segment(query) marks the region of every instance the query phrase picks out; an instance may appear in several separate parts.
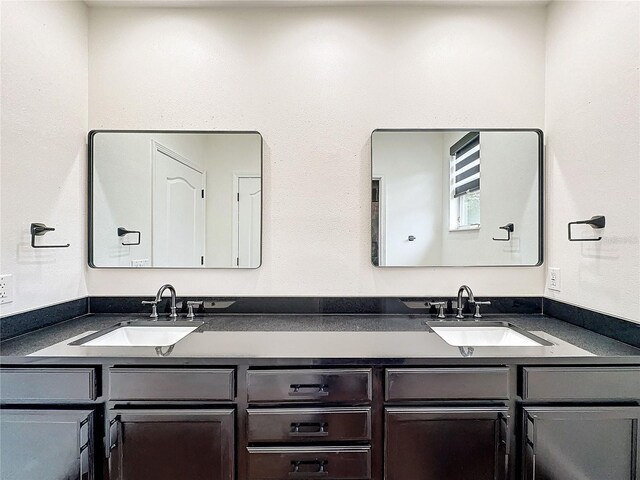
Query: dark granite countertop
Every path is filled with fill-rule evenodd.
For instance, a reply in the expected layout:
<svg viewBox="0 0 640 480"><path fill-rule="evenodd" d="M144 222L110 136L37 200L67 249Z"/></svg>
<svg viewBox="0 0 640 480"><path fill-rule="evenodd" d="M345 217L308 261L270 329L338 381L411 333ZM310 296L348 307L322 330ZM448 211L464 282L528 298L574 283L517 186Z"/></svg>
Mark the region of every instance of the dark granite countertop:
<svg viewBox="0 0 640 480"><path fill-rule="evenodd" d="M550 347L476 347L472 348L451 346L427 328L423 322L434 319L427 315L224 315L201 316L196 319L205 324L171 347L92 347L67 345L71 340L81 338L90 332L97 331L128 320L148 320L145 315L121 315L91 314L64 322L0 343L0 354L4 363L10 363L21 357L28 357L41 363L48 358L83 358L108 359L169 357L173 359L252 359L354 359L365 358L392 359L459 359L466 357L489 359L578 359L611 358L619 360L630 357L640 362L640 349L544 315L486 315L483 320L507 321L552 343Z"/></svg>

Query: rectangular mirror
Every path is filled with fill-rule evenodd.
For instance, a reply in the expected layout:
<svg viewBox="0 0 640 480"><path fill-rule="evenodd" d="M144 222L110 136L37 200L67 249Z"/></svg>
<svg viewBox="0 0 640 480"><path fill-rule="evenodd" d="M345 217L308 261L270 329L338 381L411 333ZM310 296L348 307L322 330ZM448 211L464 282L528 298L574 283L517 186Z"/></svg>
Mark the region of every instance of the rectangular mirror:
<svg viewBox="0 0 640 480"><path fill-rule="evenodd" d="M89 261L90 267L147 268L258 268L261 262L262 165L262 136L257 132L94 131L89 134L90 180Z"/></svg>
<svg viewBox="0 0 640 480"><path fill-rule="evenodd" d="M402 267L413 266L536 266L542 263L542 166L543 138L541 130L417 130L375 130L372 135L372 263L376 266Z"/></svg>

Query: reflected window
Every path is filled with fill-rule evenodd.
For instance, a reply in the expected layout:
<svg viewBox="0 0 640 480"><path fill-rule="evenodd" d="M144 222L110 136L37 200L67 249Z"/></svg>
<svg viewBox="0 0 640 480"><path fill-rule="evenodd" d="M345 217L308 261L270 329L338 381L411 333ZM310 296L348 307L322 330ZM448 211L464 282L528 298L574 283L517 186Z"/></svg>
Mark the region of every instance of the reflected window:
<svg viewBox="0 0 640 480"><path fill-rule="evenodd" d="M476 229L480 227L480 132L469 132L450 147L450 230L457 230Z"/></svg>
<svg viewBox="0 0 640 480"><path fill-rule="evenodd" d="M458 212L458 228L480 226L480 189L466 193L458 198L459 211Z"/></svg>
<svg viewBox="0 0 640 480"><path fill-rule="evenodd" d="M373 265L383 267L434 266L503 266L510 265L533 266L541 263L541 175L543 135L539 130L426 129L408 129L398 130L381 129L373 131L371 139L372 160L371 177L371 257ZM510 240L502 242L493 239L502 237L503 227L509 224L517 225Z"/></svg>

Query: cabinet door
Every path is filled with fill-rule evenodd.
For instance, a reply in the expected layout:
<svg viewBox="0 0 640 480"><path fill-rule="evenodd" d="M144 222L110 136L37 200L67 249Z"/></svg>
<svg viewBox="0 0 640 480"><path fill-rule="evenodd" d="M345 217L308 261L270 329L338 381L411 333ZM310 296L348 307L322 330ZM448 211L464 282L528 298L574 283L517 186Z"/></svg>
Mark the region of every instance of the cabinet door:
<svg viewBox="0 0 640 480"><path fill-rule="evenodd" d="M640 407L525 407L524 412L523 469L522 478L529 480L640 480L638 445L640 441L638 430L638 422L640 418Z"/></svg>
<svg viewBox="0 0 640 480"><path fill-rule="evenodd" d="M508 416L506 407L432 408L385 408L385 480L504 480L508 461Z"/></svg>
<svg viewBox="0 0 640 480"><path fill-rule="evenodd" d="M92 480L94 476L93 455L93 412L86 410L20 410L0 410L0 480Z"/></svg>
<svg viewBox="0 0 640 480"><path fill-rule="evenodd" d="M232 480L234 464L234 410L177 410L121 410L111 412L110 429L110 476L112 480L174 480L178 479L201 480Z"/></svg>

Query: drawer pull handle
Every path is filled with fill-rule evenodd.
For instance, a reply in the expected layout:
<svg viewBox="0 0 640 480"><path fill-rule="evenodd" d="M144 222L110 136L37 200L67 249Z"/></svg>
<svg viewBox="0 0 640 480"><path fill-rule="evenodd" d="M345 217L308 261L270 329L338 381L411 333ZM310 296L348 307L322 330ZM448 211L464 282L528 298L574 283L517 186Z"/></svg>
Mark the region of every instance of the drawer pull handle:
<svg viewBox="0 0 640 480"><path fill-rule="evenodd" d="M298 478L302 478L321 477L328 476L329 472L325 469L328 463L328 460L291 460L292 469L289 473L289 477ZM317 470L311 470L305 467L312 467L317 466ZM303 469L301 471L299 467L303 467Z"/></svg>
<svg viewBox="0 0 640 480"><path fill-rule="evenodd" d="M317 437L321 437L328 436L328 423L324 422L307 423L303 422L296 422L291 424L290 436Z"/></svg>
<svg viewBox="0 0 640 480"><path fill-rule="evenodd" d="M320 397L324 397L329 395L329 384L291 384L290 387L291 391L289 392L289 396L305 396Z"/></svg>

